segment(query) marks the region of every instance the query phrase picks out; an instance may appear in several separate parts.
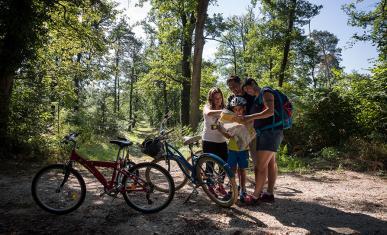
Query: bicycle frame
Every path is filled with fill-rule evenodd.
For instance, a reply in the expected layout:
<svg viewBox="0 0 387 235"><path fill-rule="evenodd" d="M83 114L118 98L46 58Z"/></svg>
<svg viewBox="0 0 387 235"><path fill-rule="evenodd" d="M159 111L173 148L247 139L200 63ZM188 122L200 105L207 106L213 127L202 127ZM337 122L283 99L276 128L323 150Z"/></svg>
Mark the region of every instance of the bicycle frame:
<svg viewBox="0 0 387 235"><path fill-rule="evenodd" d="M199 157L193 154L192 159L192 164L187 161L181 153L180 151L179 151L174 147L166 142L165 141L166 156L166 160L170 160L171 159L175 160L178 164L183 173L194 183L196 183L196 173L194 169L195 161ZM186 171L187 168L190 172Z"/></svg>
<svg viewBox="0 0 387 235"><path fill-rule="evenodd" d="M77 162L79 163L86 168L89 172L93 174L94 176L108 191L113 189L115 185L114 183L115 183L116 178L119 173L126 175L131 178L133 178L129 172L125 169L120 168L121 162L117 160L113 162L103 161L86 160L77 153L75 149L73 149L71 153L70 160L70 164L73 162ZM105 177L96 167L110 168L113 169L113 173L110 181L108 181ZM138 183L141 187L143 183L143 182L135 182ZM140 191L144 191L144 189L142 190L138 190ZM138 179L136 180L140 180L142 179Z"/></svg>
<svg viewBox="0 0 387 235"><path fill-rule="evenodd" d="M192 164L189 163L180 152L176 148L169 144L165 141L166 159L167 160L175 160L184 174L189 178L192 183L197 184L197 180L195 168L197 159L202 156L207 155L205 156L209 156L214 159L213 160L223 164L224 167L225 165L226 174L230 176L230 177L234 177L234 173L231 170L227 163L223 161L220 157L214 154L208 153L204 153L198 156L192 153ZM190 174L186 169L190 170L191 172Z"/></svg>

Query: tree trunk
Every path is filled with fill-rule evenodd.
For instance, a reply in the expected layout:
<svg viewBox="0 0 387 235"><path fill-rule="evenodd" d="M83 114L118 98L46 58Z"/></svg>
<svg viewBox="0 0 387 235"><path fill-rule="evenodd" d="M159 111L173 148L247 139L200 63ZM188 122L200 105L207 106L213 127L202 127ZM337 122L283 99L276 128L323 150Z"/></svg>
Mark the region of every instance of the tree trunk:
<svg viewBox="0 0 387 235"><path fill-rule="evenodd" d="M199 0L197 8L197 13L195 29L195 44L193 62L193 71L191 87L192 91L191 92L191 111L190 122L191 128L195 131L198 125L200 114L199 110L200 94L201 71L203 48L205 43L203 34L205 21L206 19L209 0Z"/></svg>
<svg viewBox="0 0 387 235"><path fill-rule="evenodd" d="M269 80L272 81L273 79L272 71L273 67L273 59L270 55L269 60Z"/></svg>
<svg viewBox="0 0 387 235"><path fill-rule="evenodd" d="M1 147L0 149L4 149L4 151L7 151L6 144L7 144L8 130L9 110L10 106L10 102L13 84L14 78L14 76L10 74L8 75L3 75L0 79L0 141ZM1 151L0 154L2 154Z"/></svg>
<svg viewBox="0 0 387 235"><path fill-rule="evenodd" d="M77 74L74 78L74 86L76 98L75 103L73 108L75 115L77 115L79 111L80 107L80 103L81 87L81 76ZM82 55L83 54L79 53L77 55L77 62L79 66L81 66L80 63L81 63ZM76 120L76 124L80 124L78 122L78 117L74 120Z"/></svg>
<svg viewBox="0 0 387 235"><path fill-rule="evenodd" d="M234 75L237 75L237 61L236 48L234 44L233 46L233 50L232 48L233 52L233 56L234 70Z"/></svg>
<svg viewBox="0 0 387 235"><path fill-rule="evenodd" d="M133 125L133 93L134 77L134 67L132 67L132 72L130 86L129 100L130 98L129 107L129 120L128 131L131 131L133 126L132 123Z"/></svg>
<svg viewBox="0 0 387 235"><path fill-rule="evenodd" d="M313 83L313 86L316 90L317 86L317 82L315 76L315 70L314 66L310 69L312 69L311 72L312 79Z"/></svg>
<svg viewBox="0 0 387 235"><path fill-rule="evenodd" d="M292 39L292 34L294 22L296 5L296 0L292 0L290 4L288 18L288 24L285 41L283 53L283 57L280 70L279 79L278 83L279 87L282 87L284 81L286 66L287 65L290 48L290 46Z"/></svg>
<svg viewBox="0 0 387 235"><path fill-rule="evenodd" d="M1 1L1 18L0 22L1 27L0 48L0 158L9 154L9 149L10 145L9 138L9 119L11 103L11 98L15 76L15 72L21 67L23 61L25 61L31 57L33 48L37 39L36 35L41 33L37 27L31 27L31 22L37 23L35 17L39 14L36 14L33 7L34 3L33 1L12 0L14 1Z"/></svg>
<svg viewBox="0 0 387 235"><path fill-rule="evenodd" d="M190 95L191 85L189 81L183 81L182 85L181 98L181 122L183 126L185 126L189 125L189 113Z"/></svg>
<svg viewBox="0 0 387 235"><path fill-rule="evenodd" d="M163 91L164 107L164 114L168 114L169 110L168 103L167 91L166 87L166 83L164 81L163 84Z"/></svg>
<svg viewBox="0 0 387 235"><path fill-rule="evenodd" d="M118 48L116 52L115 65L115 74L114 91L114 112L115 114L118 110L118 91L119 87L118 80L118 66L119 62L118 53Z"/></svg>
<svg viewBox="0 0 387 235"><path fill-rule="evenodd" d="M181 62L183 79L182 83L181 100L181 122L183 126L189 125L189 113L190 103L191 81L190 83L191 78L191 74L190 61L192 53L191 51L192 47L192 36L194 28L195 18L192 12L189 23L187 20L187 16L184 12L181 16L183 28L182 47L182 51L183 53ZM188 32L187 34L184 32Z"/></svg>

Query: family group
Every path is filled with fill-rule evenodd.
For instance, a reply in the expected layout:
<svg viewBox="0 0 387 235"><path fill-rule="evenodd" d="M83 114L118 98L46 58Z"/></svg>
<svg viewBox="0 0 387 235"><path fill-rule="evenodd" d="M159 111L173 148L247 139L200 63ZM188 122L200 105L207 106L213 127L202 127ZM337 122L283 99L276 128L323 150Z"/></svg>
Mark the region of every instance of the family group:
<svg viewBox="0 0 387 235"><path fill-rule="evenodd" d="M274 187L278 172L276 160L276 154L283 139L283 129L286 129L284 121L283 107L284 103L278 91L269 87L260 87L254 79L250 78L242 80L237 76L230 76L227 80L227 85L231 92L231 94L225 102L221 89L216 87L210 89L207 101L203 109L204 125L202 137L203 145L203 152L216 154L226 161L233 171L239 177L239 186L238 186L240 201L246 204L256 204L262 202L274 202ZM246 172L249 162L249 155L254 165L255 181L255 187L253 193L247 193L246 186ZM263 190L266 180L268 184L266 191ZM246 141L241 141L241 135ZM247 130L244 134L242 130ZM210 188L210 191L216 189Z"/></svg>

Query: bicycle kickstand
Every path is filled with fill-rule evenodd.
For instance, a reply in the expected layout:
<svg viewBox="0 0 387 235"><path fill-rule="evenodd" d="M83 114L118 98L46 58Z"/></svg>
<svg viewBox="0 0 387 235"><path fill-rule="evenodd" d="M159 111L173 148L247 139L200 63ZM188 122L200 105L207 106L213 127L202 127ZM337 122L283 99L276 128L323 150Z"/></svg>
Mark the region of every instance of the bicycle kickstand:
<svg viewBox="0 0 387 235"><path fill-rule="evenodd" d="M190 194L183 203L184 204L188 202L190 200L192 196L195 196L195 198L198 194L199 193L197 189L195 189L199 186L195 186Z"/></svg>

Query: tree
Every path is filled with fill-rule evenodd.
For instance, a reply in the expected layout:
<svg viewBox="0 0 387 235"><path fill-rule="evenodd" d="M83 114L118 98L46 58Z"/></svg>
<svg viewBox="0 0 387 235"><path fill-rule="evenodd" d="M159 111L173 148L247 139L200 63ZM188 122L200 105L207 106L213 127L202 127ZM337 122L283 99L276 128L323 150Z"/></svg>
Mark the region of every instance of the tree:
<svg viewBox="0 0 387 235"><path fill-rule="evenodd" d="M202 56L204 44L204 36L203 36L205 21L206 21L207 11L209 0L199 0L196 11L197 15L196 17L195 32L195 42L193 62L193 67L192 82L191 89L192 87L191 96L191 106L190 125L193 130L197 129L199 118L199 108L200 86L201 76Z"/></svg>
<svg viewBox="0 0 387 235"><path fill-rule="evenodd" d="M0 91L0 146L7 147L7 142L9 115L10 100L12 92L15 77L18 70L26 60L34 57L37 47L41 46L43 42L47 31L42 23L49 18L48 13L52 8L52 3L49 1L41 1L43 2L20 0L8 0L0 2Z"/></svg>
<svg viewBox="0 0 387 235"><path fill-rule="evenodd" d="M217 32L210 28L207 33L212 37L206 36L206 39L210 40L214 40L219 42L215 56L219 64L223 70L225 71L221 73L227 76L231 74L246 75L246 58L245 53L247 49L248 38L247 37L248 34L255 22L255 16L253 12L253 8L249 6L248 11L245 15L239 16L232 16L223 21L223 19L217 19L216 16L213 19L214 23L211 23L210 27L218 27Z"/></svg>
<svg viewBox="0 0 387 235"><path fill-rule="evenodd" d="M303 40L299 40L295 45L297 57L296 58L296 74L298 78L297 81L298 87L304 89L310 85L314 88L318 88L317 74L316 70L317 66L320 62L319 49L313 39L305 36Z"/></svg>
<svg viewBox="0 0 387 235"><path fill-rule="evenodd" d="M387 27L386 18L387 0L381 0L376 4L374 9L368 12L364 11L358 11L356 6L364 0L359 0L355 3L351 3L343 6L344 11L346 12L349 17L348 24L357 27L361 27L364 31L363 35L356 34L352 35L355 40L364 41L370 41L376 45L378 52L378 58L373 69L373 75L376 79L380 79L386 82L387 74L387 44L386 39Z"/></svg>
<svg viewBox="0 0 387 235"><path fill-rule="evenodd" d="M134 34L131 30L131 27L127 24L126 19L122 18L115 27L111 33L110 37L112 41L112 45L114 50L115 50L114 55L114 59L115 63L112 67L112 71L114 75L114 113L120 110L120 78L122 69L121 68L124 63L128 60L133 59L134 56L137 56L137 53L134 51L138 51L137 47L141 46L139 42L135 39Z"/></svg>
<svg viewBox="0 0 387 235"><path fill-rule="evenodd" d="M325 87L330 88L332 87L333 77L333 69L340 69L339 62L341 59L341 48L337 47L338 42L338 38L333 34L326 31L318 31L314 30L311 34L312 39L315 43L319 52L318 54L319 58L319 70L320 76L324 81Z"/></svg>
<svg viewBox="0 0 387 235"><path fill-rule="evenodd" d="M277 29L283 36L283 51L280 68L278 76L278 86L282 87L285 78L285 74L288 63L289 55L292 43L296 38L300 36L302 31L300 27L301 27L309 22L311 18L318 14L322 6L312 4L307 1L303 0L262 0L262 4L264 12L269 12L269 20L278 20L281 22L277 25Z"/></svg>
<svg viewBox="0 0 387 235"><path fill-rule="evenodd" d="M180 117L182 125L189 125L190 98L191 86L191 79L192 43L193 34L195 27L196 18L195 17L196 1L152 1L152 7L150 15L157 28L155 33L157 41L155 47L148 49L153 50L152 55L149 61L149 66L150 70L147 76L148 78L152 77L157 80L162 79L166 82L167 86L176 86L176 84L181 87L180 92Z"/></svg>
<svg viewBox="0 0 387 235"><path fill-rule="evenodd" d="M355 5L354 2L347 4L342 7L345 12L349 17L348 24L352 26L360 27L364 29L362 36L356 33L353 36L354 39L362 41L371 41L376 44L377 48L380 53L379 55L381 59L385 59L387 54L386 31L387 29L386 20L387 0L380 0L376 5L374 9L368 12L363 11L359 11L356 9L356 5L364 1L362 0L357 0Z"/></svg>

